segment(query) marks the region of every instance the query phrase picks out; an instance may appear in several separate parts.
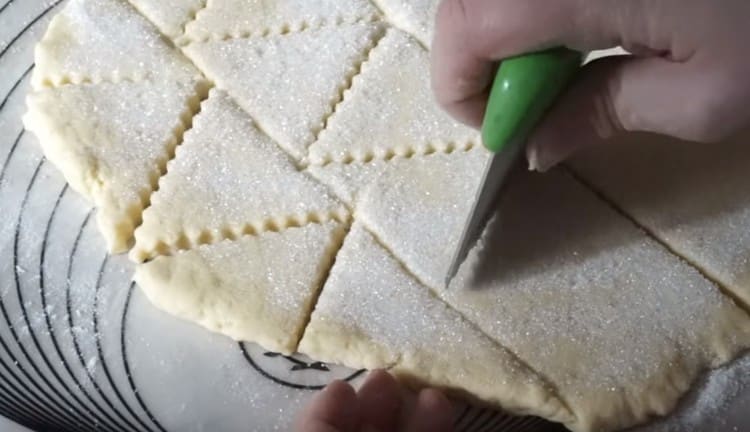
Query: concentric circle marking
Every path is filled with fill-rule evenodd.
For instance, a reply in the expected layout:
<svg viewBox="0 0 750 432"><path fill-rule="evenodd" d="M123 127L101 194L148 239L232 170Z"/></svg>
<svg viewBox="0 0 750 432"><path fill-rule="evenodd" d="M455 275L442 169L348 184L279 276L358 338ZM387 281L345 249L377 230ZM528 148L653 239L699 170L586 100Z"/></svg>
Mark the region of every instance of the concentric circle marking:
<svg viewBox="0 0 750 432"><path fill-rule="evenodd" d="M127 352L126 339L125 335L127 326L127 319L133 292L135 288L135 282L131 282L126 298L121 321L121 329L120 336L121 348L124 364L126 376L131 389L135 395L140 406L147 415L149 419L156 427L160 432L168 432L161 424L154 416L141 397L137 389L130 369Z"/></svg>

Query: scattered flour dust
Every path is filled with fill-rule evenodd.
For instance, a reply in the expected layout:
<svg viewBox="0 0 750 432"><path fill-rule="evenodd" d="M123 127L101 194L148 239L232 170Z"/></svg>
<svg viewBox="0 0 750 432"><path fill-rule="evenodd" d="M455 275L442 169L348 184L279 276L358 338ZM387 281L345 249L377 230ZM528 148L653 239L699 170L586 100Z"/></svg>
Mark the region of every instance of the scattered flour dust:
<svg viewBox="0 0 750 432"><path fill-rule="evenodd" d="M713 431L740 432L744 430L742 426L724 418L731 409L731 403L743 394L750 393L750 352L734 362L703 377L685 397L680 406L674 414L665 420L659 421L650 426L632 430L631 432L658 432ZM735 414L733 420L740 418Z"/></svg>

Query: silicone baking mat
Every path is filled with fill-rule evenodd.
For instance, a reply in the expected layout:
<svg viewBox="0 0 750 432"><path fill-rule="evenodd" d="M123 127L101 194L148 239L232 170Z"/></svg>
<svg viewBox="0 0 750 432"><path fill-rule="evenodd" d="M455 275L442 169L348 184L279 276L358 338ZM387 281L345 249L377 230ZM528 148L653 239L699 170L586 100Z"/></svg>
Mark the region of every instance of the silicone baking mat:
<svg viewBox="0 0 750 432"><path fill-rule="evenodd" d="M176 431L256 431L287 430L297 409L318 389L335 378L358 381L364 373L299 357L287 357L268 352L253 344L240 344L164 314L152 308L131 281L132 267L125 257L108 255L94 223L93 208L67 186L60 174L43 156L34 137L24 131L21 122L28 79L33 67L33 46L63 2L59 0L0 0L0 414L35 430ZM491 410L457 404L456 430L473 432L559 430L537 419L505 417ZM740 414L750 404L734 406Z"/></svg>

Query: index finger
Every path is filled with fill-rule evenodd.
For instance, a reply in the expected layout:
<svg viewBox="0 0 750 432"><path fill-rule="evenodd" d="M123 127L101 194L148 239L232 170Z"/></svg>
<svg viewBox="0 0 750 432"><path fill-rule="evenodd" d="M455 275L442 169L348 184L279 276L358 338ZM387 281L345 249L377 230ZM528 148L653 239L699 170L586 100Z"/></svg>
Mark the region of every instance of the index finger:
<svg viewBox="0 0 750 432"><path fill-rule="evenodd" d="M443 0L437 12L435 37L432 47L432 83L437 101L451 114L459 120L478 128L481 123L495 64L498 60L523 53L555 46L566 46L579 49L594 49L620 45L623 23L634 21L622 19L632 14L630 2L614 1L554 0ZM627 33L637 33L637 29L629 28Z"/></svg>
<svg viewBox="0 0 750 432"><path fill-rule="evenodd" d="M348 384L338 380L331 383L323 390L314 396L310 402L296 419L294 431L299 432L354 432L359 423L359 405L354 389Z"/></svg>

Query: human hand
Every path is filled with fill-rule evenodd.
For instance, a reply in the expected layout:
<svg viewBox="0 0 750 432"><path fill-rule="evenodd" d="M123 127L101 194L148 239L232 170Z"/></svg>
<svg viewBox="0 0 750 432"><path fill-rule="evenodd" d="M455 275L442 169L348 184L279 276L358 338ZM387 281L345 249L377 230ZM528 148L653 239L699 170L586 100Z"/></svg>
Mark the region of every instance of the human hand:
<svg viewBox="0 0 750 432"><path fill-rule="evenodd" d="M530 137L527 146L527 155L531 169L545 170L559 163L579 148L599 143L622 131L643 131L661 133L688 140L707 142L717 141L743 129L750 121L750 57L747 46L750 41L750 0L443 0L438 12L432 54L432 83L438 102L457 119L476 127L480 127L496 61L515 55L546 48L564 46L583 52L621 46L635 55L599 59L585 66L579 76Z"/></svg>
<svg viewBox="0 0 750 432"><path fill-rule="evenodd" d="M350 385L341 381L335 381L315 396L299 415L295 423L295 432L393 432L399 431L418 432L448 432L452 431L453 410L449 401L439 392L433 389L426 389L415 395L403 390L390 374L382 370L371 372L362 386L356 393Z"/></svg>

